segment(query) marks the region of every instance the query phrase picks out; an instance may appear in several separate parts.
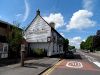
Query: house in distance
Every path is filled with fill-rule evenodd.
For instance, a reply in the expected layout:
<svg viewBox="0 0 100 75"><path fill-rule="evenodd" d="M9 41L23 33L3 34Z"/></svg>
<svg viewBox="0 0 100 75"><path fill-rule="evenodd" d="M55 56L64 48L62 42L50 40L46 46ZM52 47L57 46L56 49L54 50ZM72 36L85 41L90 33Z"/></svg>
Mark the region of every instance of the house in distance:
<svg viewBox="0 0 100 75"><path fill-rule="evenodd" d="M55 29L55 23L51 22L52 23L48 23L41 17L39 9L38 11L37 9L36 16L27 28L26 28L24 37L28 43L30 51L31 50L40 49L44 49L47 54L47 56L56 55L54 54L59 54L63 53L63 41L65 38L58 33Z"/></svg>

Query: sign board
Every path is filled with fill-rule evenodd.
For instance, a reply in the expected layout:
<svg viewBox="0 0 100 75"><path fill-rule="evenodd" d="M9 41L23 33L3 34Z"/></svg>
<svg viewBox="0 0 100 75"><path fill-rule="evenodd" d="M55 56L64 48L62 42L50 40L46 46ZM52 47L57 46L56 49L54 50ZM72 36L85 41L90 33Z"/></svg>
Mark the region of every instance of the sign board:
<svg viewBox="0 0 100 75"><path fill-rule="evenodd" d="M23 44L21 44L21 51L25 51L25 45Z"/></svg>
<svg viewBox="0 0 100 75"><path fill-rule="evenodd" d="M47 42L51 42L51 37L47 37Z"/></svg>

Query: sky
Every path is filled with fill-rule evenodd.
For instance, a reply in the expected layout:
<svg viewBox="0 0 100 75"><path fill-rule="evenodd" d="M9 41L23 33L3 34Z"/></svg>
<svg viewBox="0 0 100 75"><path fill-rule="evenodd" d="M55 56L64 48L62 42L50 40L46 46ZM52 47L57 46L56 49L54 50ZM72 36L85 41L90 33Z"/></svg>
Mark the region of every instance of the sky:
<svg viewBox="0 0 100 75"><path fill-rule="evenodd" d="M41 13L41 15L48 23L53 21L56 25L55 27L58 32L64 37L68 39L69 39L69 44L72 45L76 46L78 49L81 42L86 40L87 37L91 35L95 35L97 30L99 30L100 28L100 8L99 10L100 4L100 0L9 0L0 0L0 20L2 20L8 22L12 24L15 22L21 23L20 24L22 28L23 28L27 27L34 18L36 15L36 10L39 9Z"/></svg>

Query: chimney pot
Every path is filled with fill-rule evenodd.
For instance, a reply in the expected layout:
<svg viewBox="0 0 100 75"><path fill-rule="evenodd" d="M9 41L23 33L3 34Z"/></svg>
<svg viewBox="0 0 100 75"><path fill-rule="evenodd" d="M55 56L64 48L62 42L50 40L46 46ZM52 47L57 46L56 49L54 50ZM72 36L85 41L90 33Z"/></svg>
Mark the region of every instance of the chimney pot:
<svg viewBox="0 0 100 75"><path fill-rule="evenodd" d="M37 15L40 15L40 10L38 8L37 12Z"/></svg>
<svg viewBox="0 0 100 75"><path fill-rule="evenodd" d="M54 22L50 22L49 24L51 27L55 29L55 23Z"/></svg>

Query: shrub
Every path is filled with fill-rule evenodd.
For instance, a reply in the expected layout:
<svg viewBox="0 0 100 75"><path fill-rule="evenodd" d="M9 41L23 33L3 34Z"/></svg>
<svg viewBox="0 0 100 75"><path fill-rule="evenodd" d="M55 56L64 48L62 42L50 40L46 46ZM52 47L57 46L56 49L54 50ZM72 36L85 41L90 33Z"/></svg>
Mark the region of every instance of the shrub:
<svg viewBox="0 0 100 75"><path fill-rule="evenodd" d="M38 56L43 56L45 53L44 49L40 48L35 48L37 49L32 49L33 53L34 54Z"/></svg>

